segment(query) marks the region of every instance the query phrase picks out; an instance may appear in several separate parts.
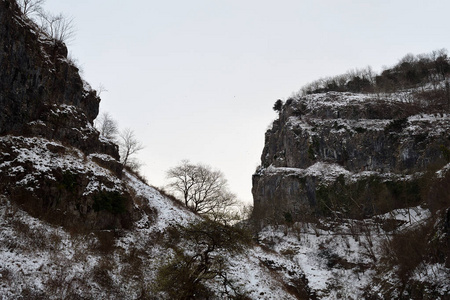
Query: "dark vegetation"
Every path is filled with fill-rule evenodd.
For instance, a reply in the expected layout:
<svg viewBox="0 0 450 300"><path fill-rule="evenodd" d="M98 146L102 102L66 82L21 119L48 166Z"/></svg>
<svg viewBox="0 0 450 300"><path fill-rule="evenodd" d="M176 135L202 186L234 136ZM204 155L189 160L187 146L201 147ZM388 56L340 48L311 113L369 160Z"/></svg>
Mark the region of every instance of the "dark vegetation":
<svg viewBox="0 0 450 300"><path fill-rule="evenodd" d="M425 205L434 214L450 207L450 171L442 177L436 176L436 167L431 167L423 175L402 180L394 178L388 179L375 175L362 178L357 181L348 181L343 174L330 183L317 185L314 192L315 203L311 203L311 207L300 206L294 208L287 205L282 201L277 201L276 207L269 207L263 212L255 212L253 217L256 224L263 219L264 223L290 226L297 222L317 222L319 218L346 219L356 219L360 220L386 213L395 209ZM301 181L302 189L306 189L306 179Z"/></svg>
<svg viewBox="0 0 450 300"><path fill-rule="evenodd" d="M319 79L303 87L301 90L302 95L334 91L339 92L370 93L380 93L395 92L401 90L418 87L422 87L422 92L425 92L424 85L431 84L435 90L439 83L444 80L450 73L450 62L446 49L441 49L427 54L422 54L418 55L408 54L404 57L395 65L382 71L381 74L377 74L369 67L362 69L351 70L345 74L329 77Z"/></svg>
<svg viewBox="0 0 450 300"><path fill-rule="evenodd" d="M415 179L406 181L394 180L385 180L376 176L372 176L353 183L346 183L344 176L339 176L332 184L319 186L316 191L317 207L316 213L320 215L331 217L336 216L359 219L370 217L376 214L385 213L396 208L415 206L420 204L422 199L421 194L422 187L419 179Z"/></svg>
<svg viewBox="0 0 450 300"><path fill-rule="evenodd" d="M251 243L251 238L246 231L235 227L223 225L209 220L202 221L204 222L195 223L185 227L171 228L168 246L173 250L173 258L159 269L158 274L154 288L155 290L164 292L172 299L207 299L212 294L208 287L208 282L220 282L221 290L221 297L228 299L248 299L245 295L245 291L240 290L239 285L232 281L227 276L227 265L223 250L224 251L235 254L240 253ZM186 252L179 244L181 240L190 251Z"/></svg>
<svg viewBox="0 0 450 300"><path fill-rule="evenodd" d="M73 173L68 170L65 170L63 174L62 179L60 183L59 188L61 190L65 190L70 193L73 194L76 192L77 188L77 183L79 175L80 174Z"/></svg>
<svg viewBox="0 0 450 300"><path fill-rule="evenodd" d="M105 191L101 191L94 195L94 200L93 209L97 212L105 210L114 214L120 214L126 212L126 198L120 193L116 191L111 192Z"/></svg>
<svg viewBox="0 0 450 300"><path fill-rule="evenodd" d="M275 103L273 107L273 110L279 112L281 111L283 104L282 100L280 99L278 99Z"/></svg>
<svg viewBox="0 0 450 300"><path fill-rule="evenodd" d="M450 209L447 208L439 211L424 223L418 224L413 228L409 228L403 231L395 231L391 234L385 236L381 245L381 260L376 266L377 275L375 277L375 281L379 283L383 288L383 297L371 295L369 291L366 292L367 299L386 299L400 296L400 299L440 299L441 295L436 292L437 285L434 282L418 280L415 276L418 270L423 274L432 275L435 270L436 266L442 265L446 268L450 268L450 238L449 233ZM391 281L384 276L393 270L396 276L396 281ZM445 190L448 194L449 189Z"/></svg>

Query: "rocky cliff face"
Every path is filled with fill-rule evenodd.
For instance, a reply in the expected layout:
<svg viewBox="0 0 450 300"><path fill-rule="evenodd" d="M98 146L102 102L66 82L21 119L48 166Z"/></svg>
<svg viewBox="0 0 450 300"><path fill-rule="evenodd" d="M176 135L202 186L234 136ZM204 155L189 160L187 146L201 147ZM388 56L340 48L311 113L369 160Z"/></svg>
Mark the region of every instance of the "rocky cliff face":
<svg viewBox="0 0 450 300"><path fill-rule="evenodd" d="M86 152L91 153L101 151L118 158L118 151L114 145L100 142L96 131L90 126L98 113L100 100L95 91L90 88L88 84L83 81L78 72L78 68L67 58L68 50L64 44L47 36L31 21L22 17L15 1L0 1L0 104L2 108L0 112L0 134L19 134L38 135L52 139L56 139L68 144L76 146ZM67 112L67 106L71 106L71 113Z"/></svg>
<svg viewBox="0 0 450 300"><path fill-rule="evenodd" d="M15 1L0 1L0 191L10 199L20 204L34 215L41 216L54 223L77 227L97 228L120 227L126 226L131 218L132 204L121 179L122 173L122 166L119 162L118 146L99 137L99 133L91 124L98 114L100 98L80 76L77 68L67 57L67 48L63 43L53 39L41 31L37 25L22 15Z"/></svg>
<svg viewBox="0 0 450 300"><path fill-rule="evenodd" d="M299 215L334 211L334 207L346 213L353 210L354 216L362 216L401 205L399 198L418 199L420 193L418 181L425 171L431 167L442 167L446 162L448 149L450 145L450 115L426 102L414 100L413 95L395 94L387 96L365 95L346 93L331 92L290 99L284 104L278 118L266 133L266 141L262 156L262 165L253 177L253 190L255 210L264 213L280 212ZM340 201L349 197L353 199L354 205Z"/></svg>

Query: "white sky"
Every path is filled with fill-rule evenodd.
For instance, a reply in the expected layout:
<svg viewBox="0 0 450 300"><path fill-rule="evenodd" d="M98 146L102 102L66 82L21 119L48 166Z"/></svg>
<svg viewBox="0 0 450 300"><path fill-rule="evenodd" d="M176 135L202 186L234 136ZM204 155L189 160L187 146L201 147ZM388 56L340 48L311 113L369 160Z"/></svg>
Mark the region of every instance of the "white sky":
<svg viewBox="0 0 450 300"><path fill-rule="evenodd" d="M264 133L276 116L271 107L278 98L285 99L305 84L321 77L340 74L350 69L370 65L377 71L396 62L407 53L419 54L442 48L450 49L450 1L444 0L352 0L272 0L189 0L158 1L140 0L47 0L45 9L54 13L61 12L75 19L77 34L69 49L83 71L83 77L96 89L101 83L108 91L102 93L101 110L109 112L118 122L121 128L130 127L146 147L138 157L145 163L143 172L153 186L162 186L166 183L165 172L183 159L205 163L224 172L231 189L242 201L251 202L251 177L259 162L264 143Z"/></svg>

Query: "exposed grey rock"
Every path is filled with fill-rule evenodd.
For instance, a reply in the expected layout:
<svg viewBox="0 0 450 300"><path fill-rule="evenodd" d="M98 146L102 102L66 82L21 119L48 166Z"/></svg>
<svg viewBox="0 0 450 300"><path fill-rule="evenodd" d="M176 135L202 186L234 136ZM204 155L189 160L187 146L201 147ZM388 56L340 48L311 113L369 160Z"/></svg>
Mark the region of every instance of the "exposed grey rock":
<svg viewBox="0 0 450 300"><path fill-rule="evenodd" d="M67 47L62 43L46 37L34 23L23 17L15 1L0 1L0 107L0 134L40 135L52 139L56 139L80 148L87 153L105 152L118 159L118 149L114 145L102 143L98 138L98 133L94 130L82 132L72 129L91 126L98 113L100 100L95 91L85 84L79 74L78 69L67 57ZM69 106L73 107L71 114L55 114L56 109ZM35 122L39 122L46 126L34 126Z"/></svg>
<svg viewBox="0 0 450 300"><path fill-rule="evenodd" d="M0 1L0 191L13 201L19 204L31 214L55 224L67 226L74 228L95 229L128 228L135 213L131 196L127 191L121 178L123 166L119 162L118 146L99 137L99 133L93 126L93 120L98 116L100 97L80 77L78 68L67 57L68 51L65 45L45 35L33 22L22 15L14 0Z"/></svg>
<svg viewBox="0 0 450 300"><path fill-rule="evenodd" d="M450 115L445 113L427 114L427 106L418 102L403 102L395 95L383 97L345 93L330 92L325 94L315 94L301 98L288 100L279 113L279 118L273 122L273 126L266 133L261 167L253 177L253 191L255 210L262 212L271 211L266 208L271 207L276 211L313 211L317 213L316 189L334 181L341 175L351 182L358 181L360 177L377 176L384 179L396 177L392 180L405 180L403 176L418 174L425 171L431 166L442 166L445 162L442 150L450 148ZM328 165L321 174L315 174L314 169L321 164ZM338 167L342 172L335 172Z"/></svg>

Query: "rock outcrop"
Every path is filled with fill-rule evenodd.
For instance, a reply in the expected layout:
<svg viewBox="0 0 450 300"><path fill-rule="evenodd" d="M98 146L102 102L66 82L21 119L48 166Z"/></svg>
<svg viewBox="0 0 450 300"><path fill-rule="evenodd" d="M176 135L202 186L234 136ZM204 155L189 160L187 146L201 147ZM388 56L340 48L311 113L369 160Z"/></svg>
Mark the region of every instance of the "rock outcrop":
<svg viewBox="0 0 450 300"><path fill-rule="evenodd" d="M347 93L330 92L325 94L315 94L288 100L283 106L278 118L266 133L266 141L261 159L262 164L253 177L253 191L255 211L260 214L287 213L296 215L315 214L339 210L343 213L354 212L354 217L360 217L400 205L400 198L418 199L418 181L427 169L441 167L447 162L450 143L450 115L441 110L431 109L424 103L417 100L405 102L399 93L381 97ZM350 197L356 203L338 203Z"/></svg>
<svg viewBox="0 0 450 300"><path fill-rule="evenodd" d="M124 183L121 179L123 166L118 162L119 156L117 145L100 137L98 132L92 125L99 111L100 98L80 76L78 69L68 57L68 51L65 44L48 36L36 24L21 13L15 1L0 1L0 187L0 191L11 200L19 204L30 213L51 222L75 228L98 229L128 227L133 216L133 205Z"/></svg>
<svg viewBox="0 0 450 300"><path fill-rule="evenodd" d="M87 83L83 81L79 74L78 69L67 57L68 51L64 43L47 36L31 21L23 17L15 1L0 1L0 103L1 107L0 116L0 134L17 134L43 137L58 140L81 149L87 153L104 152L118 159L118 151L116 146L110 143L100 141L98 132L92 128L92 123L98 114L100 99Z"/></svg>

